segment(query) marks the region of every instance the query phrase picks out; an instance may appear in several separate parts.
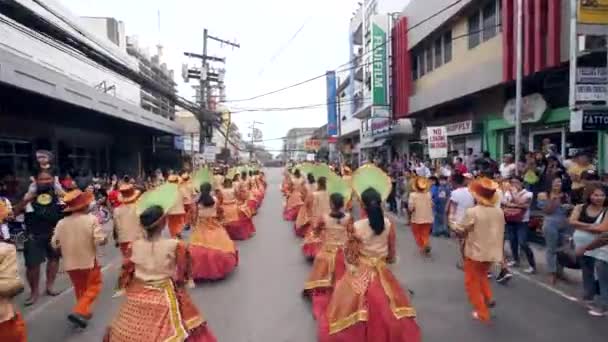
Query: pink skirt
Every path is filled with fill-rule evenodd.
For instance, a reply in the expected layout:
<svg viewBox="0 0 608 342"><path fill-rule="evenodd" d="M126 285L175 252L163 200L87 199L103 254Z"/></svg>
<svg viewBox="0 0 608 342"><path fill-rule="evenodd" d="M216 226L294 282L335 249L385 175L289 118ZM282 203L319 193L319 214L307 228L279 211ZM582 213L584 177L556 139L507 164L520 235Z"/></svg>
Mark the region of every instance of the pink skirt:
<svg viewBox="0 0 608 342"><path fill-rule="evenodd" d="M302 226L298 227L297 224L294 223L294 231L295 235L301 238L303 238L308 234L310 226L310 224L306 224Z"/></svg>
<svg viewBox="0 0 608 342"><path fill-rule="evenodd" d="M316 256L319 252L322 246L322 241L315 241L311 242L303 243L302 248L302 252L305 257L309 260L312 261Z"/></svg>
<svg viewBox="0 0 608 342"><path fill-rule="evenodd" d="M371 282L365 295L368 311L368 320L365 322L359 322L343 330L331 335L329 333L329 323L324 311L318 322L318 342L374 342L378 341L389 342L419 342L422 340L420 328L414 318L405 317L400 319L395 318L386 295L378 277L376 277Z"/></svg>
<svg viewBox="0 0 608 342"><path fill-rule="evenodd" d="M189 249L192 261L192 278L195 280L216 280L223 279L235 269L238 264L238 251L231 253L225 252L218 250L200 246L196 246L190 245Z"/></svg>
<svg viewBox="0 0 608 342"><path fill-rule="evenodd" d="M232 240L246 240L253 236L256 230L254 225L250 218L243 217L237 221L232 222L224 224L226 230Z"/></svg>
<svg viewBox="0 0 608 342"><path fill-rule="evenodd" d="M301 204L300 206L296 206L292 208L288 209L285 209L283 215L284 220L289 221L295 221L297 217Z"/></svg>

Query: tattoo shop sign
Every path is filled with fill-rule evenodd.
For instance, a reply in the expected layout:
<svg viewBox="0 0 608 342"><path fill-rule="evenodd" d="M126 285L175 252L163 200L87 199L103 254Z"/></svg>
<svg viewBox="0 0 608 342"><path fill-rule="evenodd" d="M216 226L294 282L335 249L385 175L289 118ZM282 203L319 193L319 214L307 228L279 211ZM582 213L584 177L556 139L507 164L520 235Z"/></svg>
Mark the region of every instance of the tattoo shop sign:
<svg viewBox="0 0 608 342"><path fill-rule="evenodd" d="M431 159L447 158L448 152L448 141L447 130L445 126L435 126L433 127L427 127L428 144L429 150L429 155Z"/></svg>

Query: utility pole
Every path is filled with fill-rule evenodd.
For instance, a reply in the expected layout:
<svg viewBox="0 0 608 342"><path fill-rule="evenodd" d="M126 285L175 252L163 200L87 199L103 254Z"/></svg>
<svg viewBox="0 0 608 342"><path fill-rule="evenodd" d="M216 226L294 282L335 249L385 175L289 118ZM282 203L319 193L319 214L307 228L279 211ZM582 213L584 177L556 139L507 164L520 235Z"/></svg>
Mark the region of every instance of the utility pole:
<svg viewBox="0 0 608 342"><path fill-rule="evenodd" d="M522 10L523 2L522 0L517 0L516 26L516 75L515 120L515 152L514 150L515 163L518 163L520 158L521 148L520 144L521 136L521 123L522 101L522 89L523 67L522 62L523 38L522 40L523 32L523 14Z"/></svg>
<svg viewBox="0 0 608 342"><path fill-rule="evenodd" d="M264 124L263 122L259 122L254 120L249 128L251 129L251 144L250 157L250 161L252 161L254 157L255 147L254 148L255 136L255 125L258 124Z"/></svg>
<svg viewBox="0 0 608 342"><path fill-rule="evenodd" d="M183 55L194 58L198 58L202 60L202 66L200 71L186 69L184 77L186 81L190 78L198 78L200 81L200 106L203 112L215 111L215 108L210 108L210 91L212 82L222 83L223 79L220 74L211 70L209 61L224 63L226 59L208 55L208 40L212 40L218 42L223 45L228 45L234 48L240 48L240 44L232 42L208 34L208 29L203 29L203 51L202 55L185 51ZM199 147L200 152L204 153L205 140L207 133L212 132L213 123L205 121L198 117L200 126Z"/></svg>

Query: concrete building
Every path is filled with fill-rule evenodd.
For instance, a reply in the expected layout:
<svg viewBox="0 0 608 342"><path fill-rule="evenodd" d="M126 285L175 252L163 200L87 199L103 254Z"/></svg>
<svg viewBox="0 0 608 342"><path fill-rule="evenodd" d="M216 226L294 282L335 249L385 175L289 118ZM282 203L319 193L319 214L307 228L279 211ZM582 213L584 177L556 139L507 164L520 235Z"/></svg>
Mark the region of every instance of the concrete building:
<svg viewBox="0 0 608 342"><path fill-rule="evenodd" d="M394 114L393 105L393 65L392 60L393 52L392 35L395 14L401 11L404 5L404 1L372 0L361 1L350 22L350 70L346 78L342 78L338 88L339 98L347 101L340 101L340 150L344 161L355 164L370 160L378 153L387 161L394 155L404 153L400 150L396 151L391 145L406 135L413 134L412 122L408 119L399 120Z"/></svg>
<svg viewBox="0 0 608 342"><path fill-rule="evenodd" d="M411 67L409 71L412 82L411 87L403 87L395 92L395 96L408 103L409 109L407 116L420 122L420 135L409 140L410 150L426 156L426 126L446 126L450 151L462 155L469 147L476 154L486 151L496 157L515 150L513 120L515 88L515 19L514 2L494 0L485 1L469 0L461 2L407 33L407 44L402 44L403 53L410 57ZM601 168L605 167L605 132L573 132L569 131L570 113L568 106L569 14L569 0L525 2L523 31L524 39L523 67L524 75L521 150L540 150L544 139L548 139L565 158L580 150L597 152ZM451 0L412 0L403 12L401 17L411 26L450 4ZM605 54L589 51L580 61L579 65L605 66ZM582 36L581 43L594 41L591 36ZM581 51L589 46L580 46Z"/></svg>
<svg viewBox="0 0 608 342"><path fill-rule="evenodd" d="M98 36L83 21L54 0L39 2L20 0L6 5L9 10L0 14L0 95L0 143L2 147L0 154L0 178L9 179L15 184L16 194L26 187L34 165L34 151L41 148L53 151L56 157L54 162L60 173L80 171L128 173L133 175L158 167L175 167L179 162L173 148L173 136L181 134L181 128L172 121L140 107L140 86L131 80L109 70L73 48L36 30L41 28L34 25L36 18L41 17L53 25L55 30L71 36L100 54L135 71L139 70L138 63L120 47L121 37L117 44L106 36Z"/></svg>
<svg viewBox="0 0 608 342"><path fill-rule="evenodd" d="M307 155L306 146L306 141L310 139L318 128L319 127L312 127L308 128L296 128L290 129L287 133L283 143L283 148L285 155L289 160L300 161L306 160Z"/></svg>
<svg viewBox="0 0 608 342"><path fill-rule="evenodd" d="M146 48L140 47L137 37L133 36L127 36L126 41L128 54L136 58L139 65L139 71L144 75L160 84L170 93L176 95L176 84L174 80L174 71L168 69L166 64L163 60L163 48L160 44L156 46L156 54L151 57ZM144 110L152 112L170 120L175 120L175 107L168 97L162 95L146 87L141 87L141 105Z"/></svg>

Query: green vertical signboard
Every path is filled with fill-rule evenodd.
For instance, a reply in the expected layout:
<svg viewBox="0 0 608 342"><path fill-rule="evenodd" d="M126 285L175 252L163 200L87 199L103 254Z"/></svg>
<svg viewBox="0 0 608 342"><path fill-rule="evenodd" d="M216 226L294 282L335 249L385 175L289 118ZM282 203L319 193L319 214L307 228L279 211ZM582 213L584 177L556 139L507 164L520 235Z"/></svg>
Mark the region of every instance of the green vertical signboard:
<svg viewBox="0 0 608 342"><path fill-rule="evenodd" d="M388 78L387 71L387 44L388 44L386 31L380 26L381 22L374 22L372 25L372 54L373 58L372 63L372 104L375 106L384 106L388 104L387 97Z"/></svg>

